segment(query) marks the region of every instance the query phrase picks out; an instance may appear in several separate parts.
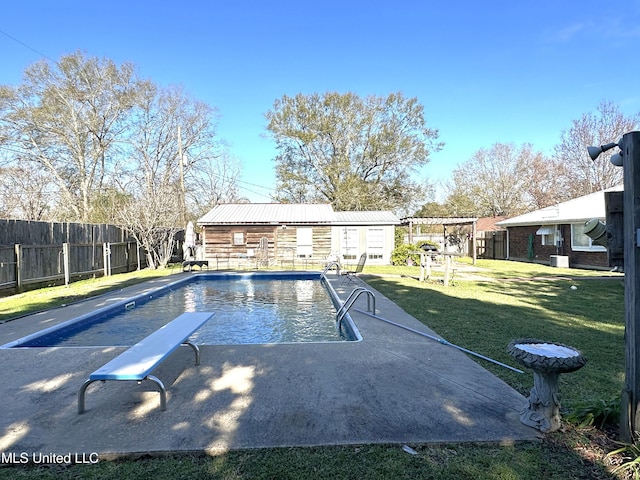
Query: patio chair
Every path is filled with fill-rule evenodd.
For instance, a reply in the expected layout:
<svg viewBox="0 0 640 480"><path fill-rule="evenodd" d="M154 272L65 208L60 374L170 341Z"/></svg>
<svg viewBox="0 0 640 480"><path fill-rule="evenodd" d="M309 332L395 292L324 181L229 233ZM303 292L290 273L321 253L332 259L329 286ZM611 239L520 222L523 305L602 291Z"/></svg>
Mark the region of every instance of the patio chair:
<svg viewBox="0 0 640 480"><path fill-rule="evenodd" d="M280 257L281 267L284 267L285 262L286 263L291 263L291 267L294 271L295 269L295 249L290 247L286 247L281 250L281 252L282 252Z"/></svg>
<svg viewBox="0 0 640 480"><path fill-rule="evenodd" d="M348 281L351 282L355 282L357 278L358 274L360 274L363 270L365 263L367 259L367 255L365 251L361 256L355 269L356 270L349 270L341 272L344 276L341 285Z"/></svg>
<svg viewBox="0 0 640 480"><path fill-rule="evenodd" d="M260 240L259 246L256 253L256 264L259 268L260 266L269 267L270 265L269 253L268 246L268 240L266 237L262 237Z"/></svg>

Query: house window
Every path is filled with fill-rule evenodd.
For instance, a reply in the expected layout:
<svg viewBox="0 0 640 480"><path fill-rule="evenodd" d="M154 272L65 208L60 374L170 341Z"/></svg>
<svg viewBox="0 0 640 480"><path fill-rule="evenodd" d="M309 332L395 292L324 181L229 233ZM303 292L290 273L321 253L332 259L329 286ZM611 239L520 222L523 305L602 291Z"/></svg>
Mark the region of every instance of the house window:
<svg viewBox="0 0 640 480"><path fill-rule="evenodd" d="M556 226L542 226L537 230L536 235L541 235L541 244L544 246L556 246Z"/></svg>
<svg viewBox="0 0 640 480"><path fill-rule="evenodd" d="M383 259L384 249L384 228L369 228L367 231L367 257L370 259Z"/></svg>
<svg viewBox="0 0 640 480"><path fill-rule="evenodd" d="M244 232L233 232L233 245L245 245Z"/></svg>
<svg viewBox="0 0 640 480"><path fill-rule="evenodd" d="M296 232L296 238L297 246L296 253L299 258L308 258L312 257L313 243L313 231L312 227L297 227Z"/></svg>
<svg viewBox="0 0 640 480"><path fill-rule="evenodd" d="M590 237L584 234L584 224L571 224L571 247L573 251L584 251L603 252L607 250L604 246L594 245Z"/></svg>
<svg viewBox="0 0 640 480"><path fill-rule="evenodd" d="M349 228L345 227L343 231L342 254L344 260L354 260L357 258L359 242L359 233L357 228Z"/></svg>

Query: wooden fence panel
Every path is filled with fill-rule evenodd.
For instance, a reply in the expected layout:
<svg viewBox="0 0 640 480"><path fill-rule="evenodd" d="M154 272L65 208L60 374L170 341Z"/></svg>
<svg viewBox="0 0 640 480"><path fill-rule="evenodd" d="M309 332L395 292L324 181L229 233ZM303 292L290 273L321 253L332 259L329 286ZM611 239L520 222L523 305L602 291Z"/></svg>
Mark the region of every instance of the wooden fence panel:
<svg viewBox="0 0 640 480"><path fill-rule="evenodd" d="M486 232L478 232L476 240L477 246L477 257L485 259L506 259L506 232L502 231L488 231Z"/></svg>
<svg viewBox="0 0 640 480"><path fill-rule="evenodd" d="M103 244L70 244L69 261L69 276L87 274L92 274L100 272L104 272L104 248Z"/></svg>
<svg viewBox="0 0 640 480"><path fill-rule="evenodd" d="M43 283L64 283L90 275L98 275L133 271L147 266L146 257L138 245L123 228L114 225L102 224L57 223L4 219L0 219L0 289L14 289L19 291L24 285ZM105 244L110 246L105 253Z"/></svg>
<svg viewBox="0 0 640 480"><path fill-rule="evenodd" d="M11 289L19 291L28 285L48 283L65 283L92 275L110 275L114 273L124 273L146 267L146 259L136 242L121 242L110 244L70 244L66 243L59 245L16 245L9 247L0 247L0 289Z"/></svg>
<svg viewBox="0 0 640 480"><path fill-rule="evenodd" d="M99 244L110 242L123 242L131 240L123 229L115 225L99 224L90 224L30 221L20 220L0 219L0 245L12 245L16 244L29 245L38 245L53 244L60 245L64 243L80 244L84 243Z"/></svg>
<svg viewBox="0 0 640 480"><path fill-rule="evenodd" d="M21 284L25 284L52 280L64 277L64 261L62 245L20 245L19 249L18 268L19 273L18 280Z"/></svg>
<svg viewBox="0 0 640 480"><path fill-rule="evenodd" d="M110 251L111 255L110 262L111 273L122 273L138 269L138 248L136 242L119 242L119 243L110 243ZM144 259L139 259L144 263Z"/></svg>
<svg viewBox="0 0 640 480"><path fill-rule="evenodd" d="M15 246L0 247L0 288L11 287L16 285L16 277Z"/></svg>

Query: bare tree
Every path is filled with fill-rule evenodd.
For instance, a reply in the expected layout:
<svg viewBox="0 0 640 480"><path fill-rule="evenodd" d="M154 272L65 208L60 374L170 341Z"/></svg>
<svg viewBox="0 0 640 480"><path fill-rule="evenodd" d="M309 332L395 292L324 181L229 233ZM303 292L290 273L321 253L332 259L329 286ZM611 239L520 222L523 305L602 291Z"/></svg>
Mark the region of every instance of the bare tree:
<svg viewBox="0 0 640 480"><path fill-rule="evenodd" d="M562 159L555 157L551 158L540 154L536 154L526 162L525 168L526 176L524 187L526 195L527 210L536 210L571 199L571 193L567 183L570 178L569 169Z"/></svg>
<svg viewBox="0 0 640 480"><path fill-rule="evenodd" d="M0 169L0 211L5 218L16 218L28 220L41 221L46 219L54 204L55 187L46 173L23 165L19 165Z"/></svg>
<svg viewBox="0 0 640 480"><path fill-rule="evenodd" d="M587 153L587 147L591 145L599 145L618 141L624 134L637 128L640 123L640 116L637 114L627 118L621 113L617 104L603 100L598 106L595 113L587 113L572 122L572 126L567 130L563 131L560 142L555 148L556 157L561 160L567 166L564 172L567 189L571 198L612 187L622 182L622 169L611 164L609 160L614 150L605 153L595 162L591 160Z"/></svg>
<svg viewBox="0 0 640 480"><path fill-rule="evenodd" d="M160 185L152 191L145 191L143 195L131 196L121 205L116 214L118 223L122 224L143 248L146 253L148 266L153 269L166 266L170 260L175 243L175 234L182 229L180 225L181 213L179 209L175 207L175 189L169 185Z"/></svg>
<svg viewBox="0 0 640 480"><path fill-rule="evenodd" d="M111 60L85 57L81 52L62 57L55 65L43 60L25 69L23 83L17 87L0 86L0 128L12 147L20 152L20 162L31 162L46 171L56 186L65 206L73 212L73 219L87 221L91 218L91 195L101 189L112 164L111 159L116 152L117 145L127 127L128 116L143 82L137 78L133 65L126 63L118 67Z"/></svg>
<svg viewBox="0 0 640 480"><path fill-rule="evenodd" d="M163 90L150 85L145 91L136 107L129 143L130 148L128 160L119 165L117 178L120 190L126 192L128 197L114 215L147 250L150 267L165 266L170 258L176 232L186 227L187 213L185 209L187 192L196 192L202 166L208 168L218 157L218 145L215 130L215 111L204 103L190 99L181 88L175 87Z"/></svg>
<svg viewBox="0 0 640 480"><path fill-rule="evenodd" d="M203 215L218 204L243 201L243 197L239 193L238 181L242 170L240 162L225 151L218 157L210 161L201 163L198 168L190 170L190 185L194 185L187 193L187 200L193 214L197 217Z"/></svg>
<svg viewBox="0 0 640 480"><path fill-rule="evenodd" d="M471 159L464 163L454 170L449 196L450 202L454 202L464 209L473 209L464 213L480 216L505 215L512 215L521 213L527 210L529 206L527 195L528 177L528 165L542 154L533 150L532 145L527 144L517 147L513 144L496 143L489 149L482 149L476 152Z"/></svg>

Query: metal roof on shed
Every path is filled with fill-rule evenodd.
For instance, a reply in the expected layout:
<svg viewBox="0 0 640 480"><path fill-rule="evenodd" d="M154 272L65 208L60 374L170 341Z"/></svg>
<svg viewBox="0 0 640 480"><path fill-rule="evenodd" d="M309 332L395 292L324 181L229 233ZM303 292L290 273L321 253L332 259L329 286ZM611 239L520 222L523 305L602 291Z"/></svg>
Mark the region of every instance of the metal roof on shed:
<svg viewBox="0 0 640 480"><path fill-rule="evenodd" d="M334 212L331 204L309 204L248 203L244 204L219 204L196 222L200 225L276 224L319 224L342 225L396 225L401 222L391 211L352 211Z"/></svg>
<svg viewBox="0 0 640 480"><path fill-rule="evenodd" d="M342 211L340 212L334 212L334 225L395 225L400 224L400 220L390 211Z"/></svg>
<svg viewBox="0 0 640 480"><path fill-rule="evenodd" d="M330 204L290 204L268 203L248 203L244 204L219 204L205 215L199 219L197 223L202 225L221 224L281 224L285 223L296 224L330 224L334 218L334 213Z"/></svg>

